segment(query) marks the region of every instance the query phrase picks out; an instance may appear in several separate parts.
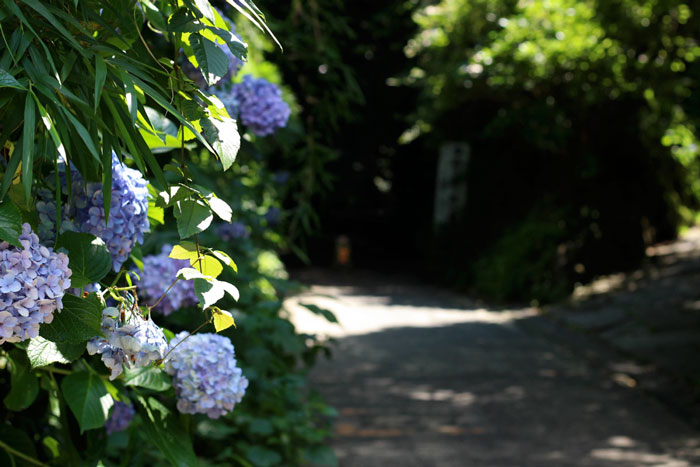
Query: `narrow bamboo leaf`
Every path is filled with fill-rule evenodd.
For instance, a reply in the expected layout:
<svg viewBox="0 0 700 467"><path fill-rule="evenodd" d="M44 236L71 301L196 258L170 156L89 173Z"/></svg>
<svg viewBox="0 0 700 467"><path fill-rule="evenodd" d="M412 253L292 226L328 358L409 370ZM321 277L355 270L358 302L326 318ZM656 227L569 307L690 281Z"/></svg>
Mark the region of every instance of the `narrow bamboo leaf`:
<svg viewBox="0 0 700 467"><path fill-rule="evenodd" d="M102 149L102 160L103 172L102 180L103 198L105 217L105 225L108 224L111 206L112 188L112 156L113 146L112 137L108 132L103 132Z"/></svg>
<svg viewBox="0 0 700 467"><path fill-rule="evenodd" d="M39 0L22 0L22 2L28 5L48 21L66 39L70 42L74 49L79 51L84 49L73 36L55 17Z"/></svg>
<svg viewBox="0 0 700 467"><path fill-rule="evenodd" d="M43 123L50 135L53 142L56 147L59 154L64 162L67 158L65 148L57 131L54 123L52 119L43 106L36 95L30 91L36 103L39 110L40 116Z"/></svg>
<svg viewBox="0 0 700 467"><path fill-rule="evenodd" d="M25 199L30 199L33 177L34 147L36 108L31 94L27 93L25 100L24 115L24 122L22 144L22 179L24 187Z"/></svg>
<svg viewBox="0 0 700 467"><path fill-rule="evenodd" d="M76 130L78 134L82 140L85 144L90 153L96 161L101 162L101 160L91 135L85 127L71 112L64 108L64 114Z"/></svg>
<svg viewBox="0 0 700 467"><path fill-rule="evenodd" d="M91 372L81 371L66 376L61 383L62 394L72 412L79 424L81 432L90 429L100 428L104 425L107 419L109 411L114 402L105 385L99 376Z"/></svg>
<svg viewBox="0 0 700 467"><path fill-rule="evenodd" d="M106 78L107 71L106 64L104 59L101 55L97 54L95 56L95 69L96 77L95 79L94 110L96 114L99 104L101 95L104 85Z"/></svg>

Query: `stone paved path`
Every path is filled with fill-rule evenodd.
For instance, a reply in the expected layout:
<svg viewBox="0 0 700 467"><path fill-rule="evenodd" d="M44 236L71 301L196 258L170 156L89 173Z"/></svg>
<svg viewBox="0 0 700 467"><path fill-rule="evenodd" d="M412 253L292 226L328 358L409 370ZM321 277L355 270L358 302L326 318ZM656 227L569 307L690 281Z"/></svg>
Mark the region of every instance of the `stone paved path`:
<svg viewBox="0 0 700 467"><path fill-rule="evenodd" d="M313 372L312 382L339 411L333 444L342 466L542 466L658 466L675 467L700 465L700 432L634 384L627 371L609 371L613 356L597 354L606 366L592 364L576 348L595 349L597 344L578 341L531 309L488 309L476 302L397 277L317 271L299 279L314 284L308 292L287 302L299 330L334 336L333 360L321 362ZM333 311L341 324L329 324L297 304L313 304ZM614 364L633 367L634 363L622 361ZM557 335L559 341L545 336Z"/></svg>

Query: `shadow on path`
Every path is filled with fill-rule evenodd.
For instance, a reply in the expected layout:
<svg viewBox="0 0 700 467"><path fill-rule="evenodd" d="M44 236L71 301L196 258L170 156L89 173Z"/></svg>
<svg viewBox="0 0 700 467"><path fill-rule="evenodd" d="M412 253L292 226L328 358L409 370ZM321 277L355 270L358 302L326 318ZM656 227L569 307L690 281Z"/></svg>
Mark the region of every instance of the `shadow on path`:
<svg viewBox="0 0 700 467"><path fill-rule="evenodd" d="M700 465L700 434L643 392L622 383L559 345L525 331L542 318L530 309L492 311L481 308L478 303L418 284L374 276L370 284L351 285L352 278L340 278L334 286L332 276L324 272L325 281L289 303L293 320L301 331L336 336L332 360L320 362L312 374L312 383L339 412L333 443L342 466L679 466ZM307 302L330 309L337 315L341 325L329 325L297 305Z"/></svg>

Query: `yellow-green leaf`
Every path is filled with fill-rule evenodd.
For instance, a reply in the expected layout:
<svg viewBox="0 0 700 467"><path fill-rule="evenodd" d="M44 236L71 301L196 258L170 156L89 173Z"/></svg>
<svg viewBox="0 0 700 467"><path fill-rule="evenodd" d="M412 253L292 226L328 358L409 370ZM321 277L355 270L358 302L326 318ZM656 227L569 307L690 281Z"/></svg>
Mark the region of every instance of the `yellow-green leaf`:
<svg viewBox="0 0 700 467"><path fill-rule="evenodd" d="M202 274L216 278L223 271L223 267L219 261L212 256L206 255L201 257L201 261L195 256L194 258L190 258L190 263L192 267L198 269Z"/></svg>
<svg viewBox="0 0 700 467"><path fill-rule="evenodd" d="M173 247L168 257L175 259L188 260L196 259L198 256L197 249L195 243L187 241L180 244Z"/></svg>
<svg viewBox="0 0 700 467"><path fill-rule="evenodd" d="M223 310L215 310L213 313L213 323L217 332L219 332L233 326L235 327L235 323L234 319L231 314L227 311Z"/></svg>

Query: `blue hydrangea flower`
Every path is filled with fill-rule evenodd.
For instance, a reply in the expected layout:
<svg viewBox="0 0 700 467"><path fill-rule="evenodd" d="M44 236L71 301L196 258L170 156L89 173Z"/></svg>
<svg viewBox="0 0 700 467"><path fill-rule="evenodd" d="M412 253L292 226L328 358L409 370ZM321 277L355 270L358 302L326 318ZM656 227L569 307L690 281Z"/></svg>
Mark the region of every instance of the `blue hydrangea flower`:
<svg viewBox="0 0 700 467"><path fill-rule="evenodd" d="M280 222L281 218L281 212L279 208L272 206L274 207L270 207L264 216L269 225L273 226L276 225Z"/></svg>
<svg viewBox="0 0 700 467"><path fill-rule="evenodd" d="M109 222L105 225L102 184L94 182L85 184L79 172L72 170L72 204L63 206L61 232L70 231L77 231L89 233L101 238L105 243L112 257L114 271L118 271L128 258L131 251L137 243L143 243L143 234L150 231L148 216L148 182L139 171L125 166L119 161L117 155L112 153L112 189ZM40 221L39 233L45 240L53 240L55 236L56 210L54 198L49 190L38 190L37 195L37 209ZM61 176L62 182L66 184L66 176Z"/></svg>
<svg viewBox="0 0 700 467"><path fill-rule="evenodd" d="M177 271L183 268L191 267L189 261L170 258L168 256L171 249L171 245L164 245L160 254L143 257L143 271L138 273L141 280L136 282L141 299L155 303L173 282L176 277ZM154 309L165 315L181 308L197 304L197 299L192 282L181 280L175 283L166 295Z"/></svg>
<svg viewBox="0 0 700 467"><path fill-rule="evenodd" d="M64 254L55 252L50 248L40 245L38 236L32 232L30 225L25 223L22 227L22 233L19 238L22 248L12 246L6 241L0 242L0 344L7 342L18 342L38 336L40 324L52 322L54 311L63 309L62 298L71 285L70 278L72 271L68 268L69 258Z"/></svg>
<svg viewBox="0 0 700 467"><path fill-rule="evenodd" d="M236 95L233 91L233 89L225 89L215 88L211 90L216 97L221 101L225 108L231 118L235 118L238 114L239 110L239 104L236 98Z"/></svg>
<svg viewBox="0 0 700 467"><path fill-rule="evenodd" d="M291 113L289 105L282 98L282 93L279 87L263 78L254 78L247 74L240 83L234 84L233 89L233 94L237 102L241 121L257 136L267 136L273 133L279 128L285 127Z"/></svg>
<svg viewBox="0 0 700 467"><path fill-rule="evenodd" d="M289 171L284 170L282 171L276 172L274 175L273 180L275 184L282 185L286 184L289 179L290 175Z"/></svg>
<svg viewBox="0 0 700 467"><path fill-rule="evenodd" d="M102 312L102 331L105 337L96 337L87 342L87 350L90 355L100 354L103 362L110 370L110 380L113 380L122 373L124 364L127 368L138 367L143 367L163 358L167 349L167 342L163 331L150 319L145 319L136 313L126 310L122 319L120 309L109 307Z"/></svg>
<svg viewBox="0 0 700 467"><path fill-rule="evenodd" d="M118 401L114 403L108 419L105 424L105 428L108 435L112 433L122 431L127 429L135 413L135 410L132 405Z"/></svg>
<svg viewBox="0 0 700 467"><path fill-rule="evenodd" d="M246 226L242 222L234 221L229 224L223 224L218 227L216 231L218 236L222 238L225 241L229 241L235 239L244 239L249 238L250 234Z"/></svg>
<svg viewBox="0 0 700 467"><path fill-rule="evenodd" d="M143 234L151 231L147 213L149 193L147 181L139 171L123 166L114 152L112 158L112 182L111 205L109 220L105 225L105 216L102 183L87 183L85 196L74 195L75 211L75 220L81 231L93 234L104 241L112 257L114 271L118 271L123 263L127 260L132 249L138 243L143 243ZM73 186L80 186L77 180Z"/></svg>
<svg viewBox="0 0 700 467"><path fill-rule="evenodd" d="M180 412L189 414L200 413L206 414L211 418L217 418L233 410L236 403L240 402L248 385L248 381L237 366L234 356L234 348L229 339L221 335L208 333L196 334L189 337L187 332L181 332L170 341L171 352L165 363L165 370L173 376L173 384L178 398L177 407Z"/></svg>

